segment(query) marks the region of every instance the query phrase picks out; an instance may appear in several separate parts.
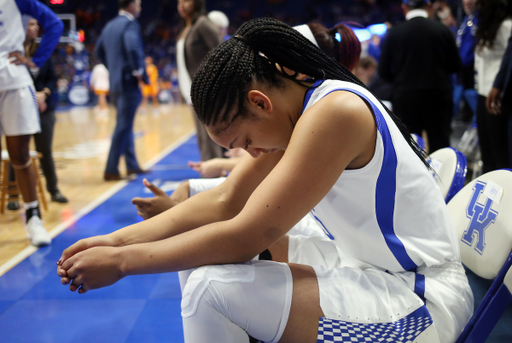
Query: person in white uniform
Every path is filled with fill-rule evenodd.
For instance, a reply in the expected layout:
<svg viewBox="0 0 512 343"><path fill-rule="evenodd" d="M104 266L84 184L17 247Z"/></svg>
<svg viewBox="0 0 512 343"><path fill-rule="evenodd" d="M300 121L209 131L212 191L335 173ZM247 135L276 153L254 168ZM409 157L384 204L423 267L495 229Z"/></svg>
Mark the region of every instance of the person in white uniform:
<svg viewBox="0 0 512 343"><path fill-rule="evenodd" d="M30 73L36 76L40 68L51 55L61 36L64 26L61 20L47 7L36 0L6 0L1 2L0 15L0 136L5 135L7 148L12 165L15 171L15 176L24 202L27 234L33 245L38 246L51 244L51 237L42 225L36 189L37 183L36 171L31 164L29 149L30 140L33 134L40 132L38 101L43 104L44 98L36 99L36 94ZM24 44L26 33L22 16L29 16L36 19L43 28L44 32L40 45L32 58L26 57L24 53Z"/></svg>
<svg viewBox="0 0 512 343"><path fill-rule="evenodd" d="M428 171L423 155L401 123L345 68L329 57L292 28L274 19L262 18L244 23L235 35L210 53L194 77L191 94L196 113L214 141L226 148L243 147L249 154L218 187L200 193L157 216L106 235L84 239L66 249L58 262L57 272L63 284L80 293L109 285L128 275L177 271L197 268L189 277L184 289L182 308L185 342L249 342L249 337L266 342L402 341L415 342L454 342L469 319L473 308L473 298L460 258L456 236L444 201ZM287 231L311 211L329 239L330 254L322 255L325 240L288 238ZM261 261L254 258L267 249L274 261ZM296 80L298 74L309 75L307 80ZM301 263L287 263L290 256Z"/></svg>

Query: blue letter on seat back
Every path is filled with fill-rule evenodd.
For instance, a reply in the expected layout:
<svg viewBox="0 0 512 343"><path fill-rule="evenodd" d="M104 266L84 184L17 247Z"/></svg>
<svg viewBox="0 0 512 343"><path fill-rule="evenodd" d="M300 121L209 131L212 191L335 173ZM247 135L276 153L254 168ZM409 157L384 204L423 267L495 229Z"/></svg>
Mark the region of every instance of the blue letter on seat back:
<svg viewBox="0 0 512 343"><path fill-rule="evenodd" d="M473 246L473 240L477 239L475 249L481 256L485 248L485 232L489 225L495 222L498 214L496 211L491 209L492 203L493 203L491 199L487 198L485 204L483 205L478 202L478 198L482 193L486 185L487 184L478 180L473 189L473 193L468 205L466 216L471 219L467 230L465 230L461 240L469 246Z"/></svg>

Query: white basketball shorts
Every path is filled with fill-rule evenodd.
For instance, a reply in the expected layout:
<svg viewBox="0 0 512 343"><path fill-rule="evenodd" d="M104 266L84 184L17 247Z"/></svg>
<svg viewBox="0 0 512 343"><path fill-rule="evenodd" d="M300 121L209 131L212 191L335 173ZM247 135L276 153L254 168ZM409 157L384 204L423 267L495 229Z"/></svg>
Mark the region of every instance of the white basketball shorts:
<svg viewBox="0 0 512 343"><path fill-rule="evenodd" d="M40 132L40 121L38 107L33 86L26 86L22 88L13 90L0 91L0 135L13 136L30 135Z"/></svg>

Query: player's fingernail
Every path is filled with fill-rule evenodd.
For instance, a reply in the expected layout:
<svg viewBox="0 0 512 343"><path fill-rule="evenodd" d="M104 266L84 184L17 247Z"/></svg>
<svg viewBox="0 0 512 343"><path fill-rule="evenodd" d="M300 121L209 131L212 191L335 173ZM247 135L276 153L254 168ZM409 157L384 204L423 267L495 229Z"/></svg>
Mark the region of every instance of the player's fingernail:
<svg viewBox="0 0 512 343"><path fill-rule="evenodd" d="M56 263L57 265L61 265L62 261L62 258L60 258Z"/></svg>

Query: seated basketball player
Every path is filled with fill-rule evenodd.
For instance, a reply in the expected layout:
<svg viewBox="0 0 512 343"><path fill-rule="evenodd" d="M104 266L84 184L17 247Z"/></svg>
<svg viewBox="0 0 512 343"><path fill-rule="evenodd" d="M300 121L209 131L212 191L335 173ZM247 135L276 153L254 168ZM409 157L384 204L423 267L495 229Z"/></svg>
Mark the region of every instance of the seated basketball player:
<svg viewBox="0 0 512 343"><path fill-rule="evenodd" d="M320 48L329 56L333 58L349 70L354 73L359 61L361 52L361 43L351 28L346 25L340 23L329 29L319 23L315 22L292 27ZM144 185L156 196L149 198L135 197L132 201L141 217L147 219L168 209L192 195L217 186L223 179L219 178L215 180L201 179L194 179L185 182L176 189L170 198L157 187L145 180ZM228 158L215 158L205 161L189 162L189 166L200 174L201 178L216 178L226 176L246 154L241 148L228 150ZM312 227L316 234L316 223ZM308 218L303 224L311 223ZM306 233L302 229L300 233Z"/></svg>
<svg viewBox="0 0 512 343"><path fill-rule="evenodd" d="M403 127L352 74L290 27L276 20L265 18L246 22L232 38L223 43L206 57L192 84L192 100L198 116L214 141L226 148L242 147L255 158L243 160L219 186L191 197L160 215L109 234L81 240L64 251L57 270L63 284L80 293L110 285L129 275L178 271L197 268L189 277L184 290L182 305L185 342L248 342L248 336L267 342L333 342L333 329L347 337L381 337L389 341L453 342L469 319L473 306L473 298L460 259L455 233L443 199L427 169L423 156ZM286 236L287 231L311 210L322 226L339 258L333 264L322 261L322 249L313 238L297 241ZM277 262L254 260L266 248ZM289 254L305 256L302 264L287 263ZM313 78L307 82L294 79L297 72ZM289 74L281 73L275 64L296 72Z"/></svg>

